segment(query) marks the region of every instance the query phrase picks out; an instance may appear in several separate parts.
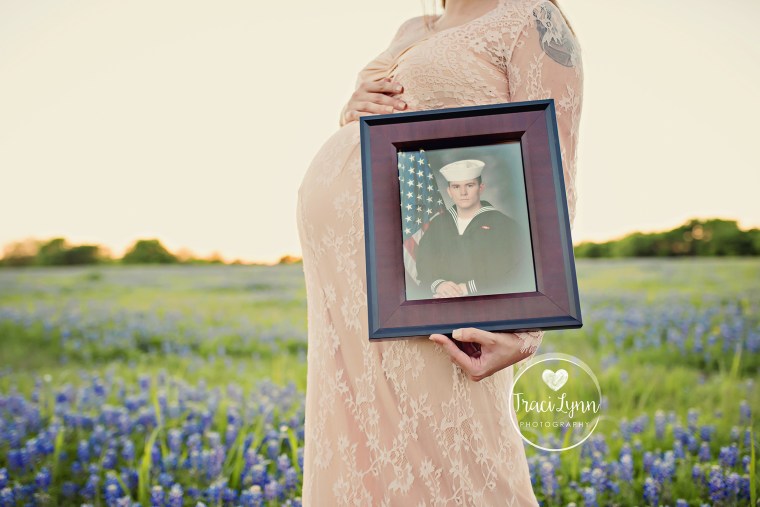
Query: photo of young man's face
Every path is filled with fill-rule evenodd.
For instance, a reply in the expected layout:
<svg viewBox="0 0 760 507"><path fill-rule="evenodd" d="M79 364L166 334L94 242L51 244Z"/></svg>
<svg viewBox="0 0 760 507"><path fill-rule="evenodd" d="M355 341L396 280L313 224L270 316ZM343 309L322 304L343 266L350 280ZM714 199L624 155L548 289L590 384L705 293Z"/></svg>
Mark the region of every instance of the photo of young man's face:
<svg viewBox="0 0 760 507"><path fill-rule="evenodd" d="M484 186L478 179L472 179L470 180L449 182L447 188L447 193L459 210L469 210L477 208L480 204L480 196L483 190Z"/></svg>
<svg viewBox="0 0 760 507"><path fill-rule="evenodd" d="M406 277L406 300L438 299L536 291L532 248L528 220L522 157L519 141L490 145L460 148L400 151L397 156L401 199L401 226Z"/></svg>

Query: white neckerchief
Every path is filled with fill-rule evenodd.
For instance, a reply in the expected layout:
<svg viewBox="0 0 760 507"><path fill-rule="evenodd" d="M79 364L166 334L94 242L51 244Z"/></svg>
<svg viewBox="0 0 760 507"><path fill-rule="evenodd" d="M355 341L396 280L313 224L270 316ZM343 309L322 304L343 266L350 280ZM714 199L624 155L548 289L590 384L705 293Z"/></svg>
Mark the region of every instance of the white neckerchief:
<svg viewBox="0 0 760 507"><path fill-rule="evenodd" d="M458 216L457 217L457 226L459 234L459 235L463 235L463 234L467 227L474 217L475 216L465 219Z"/></svg>

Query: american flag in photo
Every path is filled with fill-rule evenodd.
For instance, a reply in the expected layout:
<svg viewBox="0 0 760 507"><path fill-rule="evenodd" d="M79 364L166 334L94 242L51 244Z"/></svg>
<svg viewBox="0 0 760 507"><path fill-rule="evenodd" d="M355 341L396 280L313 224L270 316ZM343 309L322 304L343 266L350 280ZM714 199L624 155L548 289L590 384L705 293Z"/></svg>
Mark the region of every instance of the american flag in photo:
<svg viewBox="0 0 760 507"><path fill-rule="evenodd" d="M416 264L416 250L420 240L433 217L445 210L444 201L439 191L435 177L428 162L427 156L424 150L417 151L398 152L398 166L403 239L403 250L405 267L407 272L418 284Z"/></svg>

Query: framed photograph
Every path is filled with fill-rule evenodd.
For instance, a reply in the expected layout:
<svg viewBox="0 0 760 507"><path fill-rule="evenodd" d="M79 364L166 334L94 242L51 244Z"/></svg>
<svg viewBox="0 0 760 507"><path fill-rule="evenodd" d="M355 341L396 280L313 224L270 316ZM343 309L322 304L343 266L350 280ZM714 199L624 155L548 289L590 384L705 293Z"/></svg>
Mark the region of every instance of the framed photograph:
<svg viewBox="0 0 760 507"><path fill-rule="evenodd" d="M554 103L553 99L370 116L360 118L369 331L369 340L420 336L435 333L449 334L459 327L475 327L492 331L517 331L533 329L579 328L582 324Z"/></svg>

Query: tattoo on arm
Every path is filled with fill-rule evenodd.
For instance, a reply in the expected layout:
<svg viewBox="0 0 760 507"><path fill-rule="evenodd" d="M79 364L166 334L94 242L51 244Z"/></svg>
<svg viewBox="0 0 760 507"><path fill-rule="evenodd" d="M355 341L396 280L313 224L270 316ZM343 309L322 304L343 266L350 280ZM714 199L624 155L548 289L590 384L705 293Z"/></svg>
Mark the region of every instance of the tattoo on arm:
<svg viewBox="0 0 760 507"><path fill-rule="evenodd" d="M546 4L534 9L533 13L540 39L540 44L544 52L555 61L560 64L567 67L573 67L576 62L578 49L577 49L574 38L561 14L556 9L548 10Z"/></svg>

